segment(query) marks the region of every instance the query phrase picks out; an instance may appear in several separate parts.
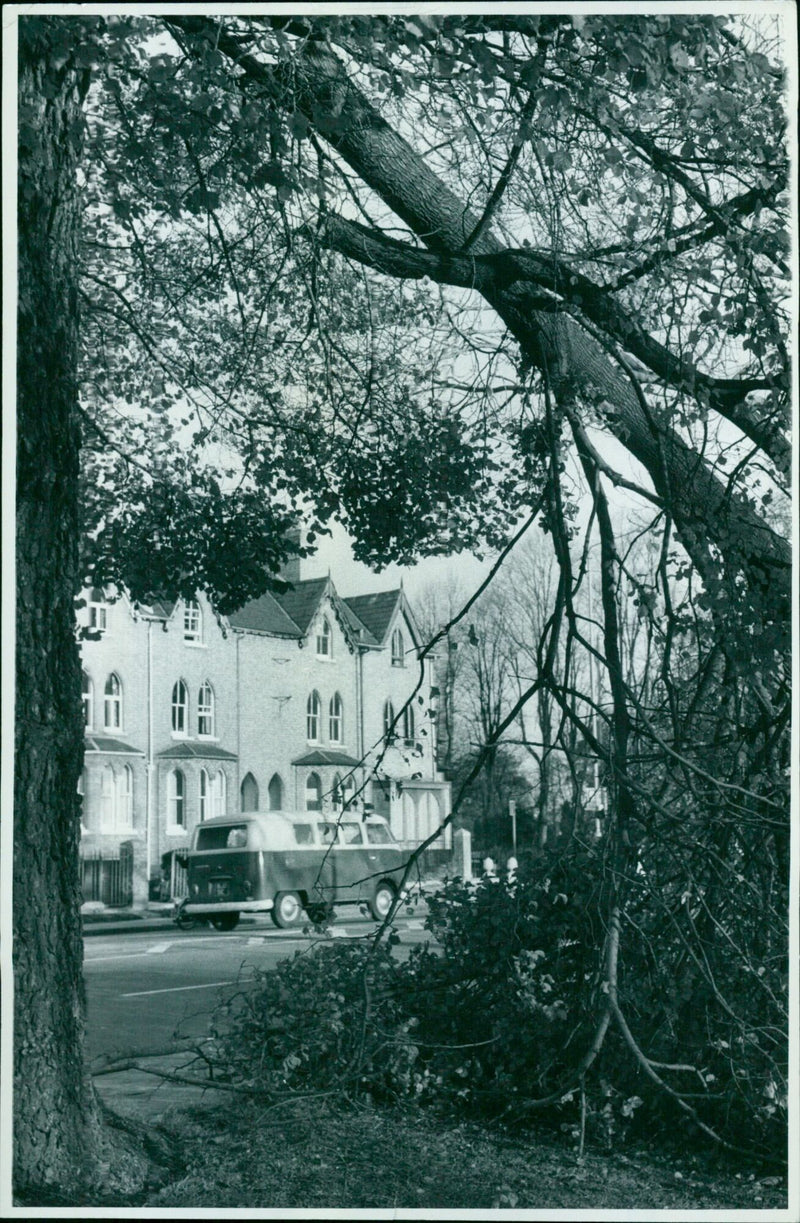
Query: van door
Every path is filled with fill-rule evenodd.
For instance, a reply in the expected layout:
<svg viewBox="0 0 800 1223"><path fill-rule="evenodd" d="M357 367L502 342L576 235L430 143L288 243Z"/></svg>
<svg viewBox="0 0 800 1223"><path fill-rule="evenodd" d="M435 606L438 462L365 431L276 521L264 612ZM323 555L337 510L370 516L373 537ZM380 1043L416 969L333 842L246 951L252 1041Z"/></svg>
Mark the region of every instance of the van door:
<svg viewBox="0 0 800 1223"><path fill-rule="evenodd" d="M373 872L370 865L367 846L362 824L355 820L342 820L339 826L339 842L335 853L337 858L339 899L355 901L367 899L372 893L375 881L370 878Z"/></svg>

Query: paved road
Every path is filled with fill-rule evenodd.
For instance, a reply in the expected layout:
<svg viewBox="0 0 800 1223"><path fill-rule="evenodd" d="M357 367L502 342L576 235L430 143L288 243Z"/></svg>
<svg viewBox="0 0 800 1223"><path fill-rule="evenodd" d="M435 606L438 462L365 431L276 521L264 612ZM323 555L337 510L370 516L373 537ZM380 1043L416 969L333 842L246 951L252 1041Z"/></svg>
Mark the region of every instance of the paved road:
<svg viewBox="0 0 800 1223"><path fill-rule="evenodd" d="M186 933L172 927L159 932L113 934L86 939L84 968L88 1005L87 1049L91 1068L121 1057L152 1055L180 1047L184 1039L196 1039L207 1033L210 1011L221 996L229 996L246 983L254 968L273 968L278 961L320 941L297 931L277 931L269 920L260 918L227 934L200 927ZM359 917L340 916L331 929L332 938L363 938L375 929L375 923ZM401 948L429 939L421 919L399 918L396 924L401 937Z"/></svg>

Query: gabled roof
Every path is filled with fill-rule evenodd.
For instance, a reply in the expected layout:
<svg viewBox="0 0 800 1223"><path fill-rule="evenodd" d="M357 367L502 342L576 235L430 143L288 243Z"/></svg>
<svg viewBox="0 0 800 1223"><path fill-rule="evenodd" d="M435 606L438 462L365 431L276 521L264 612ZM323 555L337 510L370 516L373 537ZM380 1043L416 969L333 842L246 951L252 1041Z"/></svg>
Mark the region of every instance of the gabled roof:
<svg viewBox="0 0 800 1223"><path fill-rule="evenodd" d="M276 592L273 597L280 607L299 629L304 636L306 633L328 585L329 578L318 578L295 583L292 588L280 594Z"/></svg>
<svg viewBox="0 0 800 1223"><path fill-rule="evenodd" d="M186 742L179 742L158 753L158 757L164 759L214 759L237 760L237 755L213 744Z"/></svg>
<svg viewBox="0 0 800 1223"><path fill-rule="evenodd" d="M339 598L338 602L343 616L350 630L361 645L376 646L380 644L366 625L349 605L347 600Z"/></svg>
<svg viewBox="0 0 800 1223"><path fill-rule="evenodd" d="M377 643L382 644L385 638L399 599L403 593L398 589L351 597L343 600L350 609L367 628Z"/></svg>
<svg viewBox="0 0 800 1223"><path fill-rule="evenodd" d="M235 612L229 614L228 620L232 628L261 632L286 637L298 638L302 636L301 630L280 605L272 593L268 592L257 599L251 601Z"/></svg>
<svg viewBox="0 0 800 1223"><path fill-rule="evenodd" d="M293 760L291 764L301 766L329 766L334 765L349 768L357 767L362 763L344 752L317 748Z"/></svg>

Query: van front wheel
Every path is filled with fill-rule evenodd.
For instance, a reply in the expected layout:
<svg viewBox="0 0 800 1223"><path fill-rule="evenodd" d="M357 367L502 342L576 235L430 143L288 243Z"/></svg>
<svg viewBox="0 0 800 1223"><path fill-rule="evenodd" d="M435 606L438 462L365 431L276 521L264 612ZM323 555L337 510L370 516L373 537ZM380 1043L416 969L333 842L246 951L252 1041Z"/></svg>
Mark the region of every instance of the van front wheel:
<svg viewBox="0 0 800 1223"><path fill-rule="evenodd" d="M276 895L271 915L274 923L280 928L286 928L296 924L300 919L302 912L302 905L299 895L294 892L281 892Z"/></svg>
<svg viewBox="0 0 800 1223"><path fill-rule="evenodd" d="M377 921L383 921L390 910L395 898L394 888L389 883L381 882L376 887L372 897L368 902L368 908L373 918Z"/></svg>

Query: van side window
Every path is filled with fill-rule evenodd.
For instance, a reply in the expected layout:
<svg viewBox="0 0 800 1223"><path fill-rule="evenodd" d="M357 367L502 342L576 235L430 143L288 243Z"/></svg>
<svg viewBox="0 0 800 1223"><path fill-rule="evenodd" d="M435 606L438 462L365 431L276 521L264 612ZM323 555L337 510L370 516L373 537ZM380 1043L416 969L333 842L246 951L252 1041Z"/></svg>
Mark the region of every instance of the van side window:
<svg viewBox="0 0 800 1223"><path fill-rule="evenodd" d="M355 844L362 844L363 842L361 827L358 823L342 823L340 826L341 830L341 834L344 844L348 845Z"/></svg>
<svg viewBox="0 0 800 1223"><path fill-rule="evenodd" d="M336 843L337 825L334 823L324 822L318 822L317 828L319 839L322 845L326 847Z"/></svg>
<svg viewBox="0 0 800 1223"><path fill-rule="evenodd" d="M306 845L313 844L313 829L311 824L293 824L295 840L298 845Z"/></svg>
<svg viewBox="0 0 800 1223"><path fill-rule="evenodd" d="M368 823L366 826L367 841L372 844L388 844L393 843L393 838L387 826L382 824L374 824Z"/></svg>

